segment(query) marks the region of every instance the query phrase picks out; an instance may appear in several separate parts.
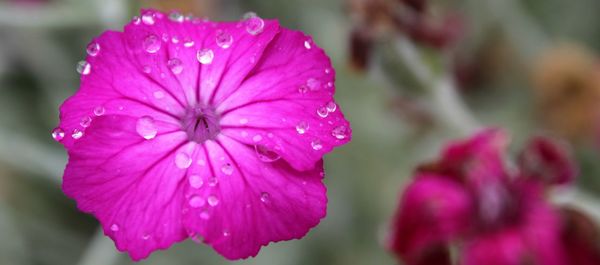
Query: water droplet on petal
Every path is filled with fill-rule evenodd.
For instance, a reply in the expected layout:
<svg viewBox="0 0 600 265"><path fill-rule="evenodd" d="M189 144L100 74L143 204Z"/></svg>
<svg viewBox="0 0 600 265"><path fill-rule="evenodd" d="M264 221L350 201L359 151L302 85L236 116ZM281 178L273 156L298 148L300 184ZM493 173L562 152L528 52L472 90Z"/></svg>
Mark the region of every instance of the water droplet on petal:
<svg viewBox="0 0 600 265"><path fill-rule="evenodd" d="M148 234L144 234L142 237L143 240L148 240L152 237Z"/></svg>
<svg viewBox="0 0 600 265"><path fill-rule="evenodd" d="M52 138L56 141L60 141L64 138L65 134L64 130L62 128L58 127L57 127L53 129L51 133Z"/></svg>
<svg viewBox="0 0 600 265"><path fill-rule="evenodd" d="M328 116L329 112L326 106L322 106L317 109L317 114L322 118L326 118Z"/></svg>
<svg viewBox="0 0 600 265"><path fill-rule="evenodd" d="M146 65L145 67L144 65L142 71L147 74L151 73L152 70L151 67Z"/></svg>
<svg viewBox="0 0 600 265"><path fill-rule="evenodd" d="M144 14L143 14L141 19L144 24L148 25L152 25L155 23L154 14L152 12L148 12Z"/></svg>
<svg viewBox="0 0 600 265"><path fill-rule="evenodd" d="M311 44L309 40L306 40L304 43L304 47L307 49L311 49L312 48Z"/></svg>
<svg viewBox="0 0 600 265"><path fill-rule="evenodd" d="M157 35L151 34L146 37L143 42L143 47L146 52L151 53L155 53L159 51L161 47L162 44Z"/></svg>
<svg viewBox="0 0 600 265"><path fill-rule="evenodd" d="M330 74L331 73L331 69L327 68L325 70L325 74Z"/></svg>
<svg viewBox="0 0 600 265"><path fill-rule="evenodd" d="M222 31L217 31L216 38L216 44L220 47L224 49L230 48L233 42L233 36L230 34L226 32Z"/></svg>
<svg viewBox="0 0 600 265"><path fill-rule="evenodd" d="M169 40L169 35L167 33L163 33L162 36L162 41L164 42L168 42Z"/></svg>
<svg viewBox="0 0 600 265"><path fill-rule="evenodd" d="M180 23L184 21L185 18L181 13L177 12L171 12L169 15L169 20Z"/></svg>
<svg viewBox="0 0 600 265"><path fill-rule="evenodd" d="M208 185L212 187L215 187L218 183L218 179L215 177L210 177L208 180Z"/></svg>
<svg viewBox="0 0 600 265"><path fill-rule="evenodd" d="M331 101L327 103L326 105L327 111L331 113L336 111L335 110L337 109L337 106L335 102Z"/></svg>
<svg viewBox="0 0 600 265"><path fill-rule="evenodd" d="M255 151L259 159L264 162L272 162L276 161L280 159L280 155L277 153L262 145L255 145Z"/></svg>
<svg viewBox="0 0 600 265"><path fill-rule="evenodd" d="M307 86L303 84L299 86L298 91L302 94L304 94L308 92L309 90L308 86Z"/></svg>
<svg viewBox="0 0 600 265"><path fill-rule="evenodd" d="M319 80L312 78L311 78L307 80L307 84L306 84L311 91L316 91L320 89L321 87L321 82Z"/></svg>
<svg viewBox="0 0 600 265"><path fill-rule="evenodd" d="M207 200L208 204L213 207L218 205L219 201L219 199L215 196L212 195L207 198Z"/></svg>
<svg viewBox="0 0 600 265"><path fill-rule="evenodd" d="M115 232L119 231L119 226L116 224L112 224L110 228L111 231Z"/></svg>
<svg viewBox="0 0 600 265"><path fill-rule="evenodd" d="M262 136L260 135L256 135L251 139L255 142L260 142L262 140Z"/></svg>
<svg viewBox="0 0 600 265"><path fill-rule="evenodd" d="M83 120L80 121L80 125L85 128L90 126L92 121L92 118L88 116L85 117L81 119Z"/></svg>
<svg viewBox="0 0 600 265"><path fill-rule="evenodd" d="M88 45L86 49L87 54L91 56L97 56L99 54L100 50L100 45L98 43L94 42L93 42L89 44Z"/></svg>
<svg viewBox="0 0 600 265"><path fill-rule="evenodd" d="M342 125L335 127L332 131L332 136L340 140L345 139L348 135L348 130L346 126Z"/></svg>
<svg viewBox="0 0 600 265"><path fill-rule="evenodd" d="M296 132L297 130L298 134L303 134L307 132L309 128L309 124L305 121L300 121L296 126Z"/></svg>
<svg viewBox="0 0 600 265"><path fill-rule="evenodd" d="M71 135L72 138L76 140L81 138L83 136L84 132L78 129L74 129Z"/></svg>
<svg viewBox="0 0 600 265"><path fill-rule="evenodd" d="M268 203L270 200L270 194L266 192L262 192L260 196L260 198L261 202L266 203Z"/></svg>
<svg viewBox="0 0 600 265"><path fill-rule="evenodd" d="M234 170L232 165L228 163L224 164L221 168L221 172L226 175L231 175L233 173L233 169Z"/></svg>
<svg viewBox="0 0 600 265"><path fill-rule="evenodd" d="M144 116L140 118L139 118L136 124L136 132L142 137L147 140L153 139L156 136L157 132L157 128L155 124L155 122L153 118L149 116Z"/></svg>
<svg viewBox="0 0 600 265"><path fill-rule="evenodd" d="M177 154L175 158L175 163L177 167L181 169L185 169L189 168L192 163L192 159L191 158L187 153L181 152Z"/></svg>
<svg viewBox="0 0 600 265"><path fill-rule="evenodd" d="M184 41L183 46L187 48L193 47L195 43L194 41L188 38L184 39Z"/></svg>
<svg viewBox="0 0 600 265"><path fill-rule="evenodd" d="M321 150L323 147L319 139L316 139L311 142L311 146L313 149L314 150Z"/></svg>
<svg viewBox="0 0 600 265"><path fill-rule="evenodd" d="M155 91L154 93L153 91L153 95L156 99L160 99L164 98L165 95L164 92L160 91Z"/></svg>
<svg viewBox="0 0 600 265"><path fill-rule="evenodd" d="M93 112L95 116L100 116L104 115L106 110L105 109L103 106L98 106L94 108Z"/></svg>
<svg viewBox="0 0 600 265"><path fill-rule="evenodd" d="M134 16L132 19L132 23L135 25L139 25L141 22L141 18L138 16Z"/></svg>
<svg viewBox="0 0 600 265"><path fill-rule="evenodd" d="M171 39L171 41L174 45L175 44L179 43L180 39L179 41L179 37L175 36L174 35Z"/></svg>
<svg viewBox="0 0 600 265"><path fill-rule="evenodd" d="M202 64L211 64L214 58L214 52L210 49L202 49L197 52L197 60Z"/></svg>
<svg viewBox="0 0 600 265"><path fill-rule="evenodd" d="M228 230L224 230L223 232L223 236L225 237L229 237L230 236L230 232Z"/></svg>
<svg viewBox="0 0 600 265"><path fill-rule="evenodd" d="M88 75L91 71L91 66L87 61L81 60L83 61L79 61L76 68L77 72L82 75Z"/></svg>
<svg viewBox="0 0 600 265"><path fill-rule="evenodd" d="M332 88L333 86L333 82L328 82L327 85L328 88Z"/></svg>
<svg viewBox="0 0 600 265"><path fill-rule="evenodd" d="M173 58L168 60L167 64L172 73L176 75L180 74L183 70L183 65L181 60L177 58Z"/></svg>
<svg viewBox="0 0 600 265"><path fill-rule="evenodd" d="M199 216L200 218L204 220L208 220L210 217L210 213L209 215L208 211L205 210L201 212Z"/></svg>
<svg viewBox="0 0 600 265"><path fill-rule="evenodd" d="M203 182L201 177L197 175L191 175L189 178L189 183L191 187L197 189L202 187L203 186Z"/></svg>
<svg viewBox="0 0 600 265"><path fill-rule="evenodd" d="M247 118L243 118L239 120L239 123L242 125L244 125L248 123L248 119Z"/></svg>
<svg viewBox="0 0 600 265"><path fill-rule="evenodd" d="M265 24L263 19L257 16L252 16L254 17L250 17L245 20L246 30L249 34L253 35L257 35L261 33L264 29Z"/></svg>
<svg viewBox="0 0 600 265"><path fill-rule="evenodd" d="M194 208L198 208L204 206L205 202L200 196L194 195L189 201L189 203L190 207Z"/></svg>

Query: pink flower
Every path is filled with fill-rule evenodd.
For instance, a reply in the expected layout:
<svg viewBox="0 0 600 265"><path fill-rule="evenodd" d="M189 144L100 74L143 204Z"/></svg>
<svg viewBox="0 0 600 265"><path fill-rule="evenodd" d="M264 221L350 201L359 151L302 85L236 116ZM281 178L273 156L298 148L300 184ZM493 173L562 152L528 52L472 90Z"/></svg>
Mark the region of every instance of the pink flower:
<svg viewBox="0 0 600 265"><path fill-rule="evenodd" d="M466 140L451 143L442 152L441 158L437 161L419 168L412 183L407 187L401 199L399 209L393 222L393 228L388 247L408 264L433 265L441 264L488 265L513 265L526 264L567 265L573 258L568 256L562 240L563 225L560 213L545 200L544 193L545 184L554 184L573 179L576 171L565 149L545 138L534 138L522 156L530 156L536 159L519 159L519 169L510 171L506 169L506 148L508 141L504 132L496 129L487 129ZM457 258L454 263L449 254L451 248L457 250Z"/></svg>
<svg viewBox="0 0 600 265"><path fill-rule="evenodd" d="M251 15L241 22L216 22L185 17L177 13L165 14L146 9L120 32L106 31L87 47L88 57L77 66L81 76L81 89L61 106L59 127L52 134L69 152L69 161L64 174L63 191L75 200L80 210L94 215L101 223L106 235L114 240L119 250L128 252L134 261L143 259L156 249L166 249L174 243L189 238L201 239L229 260L255 256L261 247L272 242L301 238L325 216L327 199L323 182L323 155L350 140L351 132L349 125L333 98L335 73L327 56L309 37L300 32L280 28L278 22Z"/></svg>

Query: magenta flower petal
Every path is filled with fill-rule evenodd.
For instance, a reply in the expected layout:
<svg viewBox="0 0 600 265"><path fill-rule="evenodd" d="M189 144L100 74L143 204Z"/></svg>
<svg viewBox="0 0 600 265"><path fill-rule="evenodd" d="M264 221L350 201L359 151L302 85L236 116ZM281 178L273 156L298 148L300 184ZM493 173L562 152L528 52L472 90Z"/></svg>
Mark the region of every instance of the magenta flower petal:
<svg viewBox="0 0 600 265"><path fill-rule="evenodd" d="M333 99L335 73L327 56L310 38L299 32L283 29L270 44L256 67L235 92L235 96L223 96L221 107L224 134L243 143L254 145L259 144L277 153L297 170L306 170L312 168L321 157L335 147L347 143L351 138L351 129L349 123L345 120L340 108Z"/></svg>
<svg viewBox="0 0 600 265"><path fill-rule="evenodd" d="M187 172L176 167L174 162L178 153L192 150L184 132L160 132L152 141L148 141L138 135L136 128L138 119L126 116L107 115L96 119L86 131L86 136L81 138L69 151L69 161L64 174L63 191L70 197L75 199L80 210L94 215L101 223L106 235L110 236L115 242L118 249L122 251L128 251L135 261L148 256L152 250L168 248L172 243L185 239L187 235L181 221L181 214L184 198L183 184Z"/></svg>
<svg viewBox="0 0 600 265"><path fill-rule="evenodd" d="M403 195L400 206L393 225L389 247L396 253L400 254L409 264L420 264L420 260L430 258L427 255L431 249L435 249L445 245L453 237L465 232L465 229L469 227L471 215L475 213L471 210L474 206L469 192L457 182L444 176L438 176L431 174L419 174L414 182L410 184Z"/></svg>
<svg viewBox="0 0 600 265"><path fill-rule="evenodd" d="M281 160L269 163L262 162L256 154L254 148L231 140L221 136L216 143L206 143L204 158L208 154L207 166L214 180L207 180L201 188L188 187L186 194L190 203L189 211L184 217L184 224L191 232L201 236L207 244L211 245L224 256L230 259L243 258L256 255L261 247L269 242L301 238L325 216L327 199L325 194L326 190L322 182L323 174L321 161L310 171L298 172ZM194 200L202 200L199 204L194 205ZM233 154L230 150L236 150Z"/></svg>
<svg viewBox="0 0 600 265"><path fill-rule="evenodd" d="M65 173L63 188L66 194L76 200L79 209L96 216L119 250L127 251L135 261L144 258L157 249L163 249L186 238L201 238L225 257L235 259L255 256L263 245L278 241L301 238L325 216L327 199L323 182L323 154L351 140L351 129L333 98L335 73L326 54L303 34L280 28L277 22L254 17L241 22L215 22L187 18L175 13L167 15L151 10L145 10L127 26L123 32L106 32L88 45L88 58L78 65L81 75L81 89L61 106L61 123L53 133L54 138L64 144L70 157Z"/></svg>

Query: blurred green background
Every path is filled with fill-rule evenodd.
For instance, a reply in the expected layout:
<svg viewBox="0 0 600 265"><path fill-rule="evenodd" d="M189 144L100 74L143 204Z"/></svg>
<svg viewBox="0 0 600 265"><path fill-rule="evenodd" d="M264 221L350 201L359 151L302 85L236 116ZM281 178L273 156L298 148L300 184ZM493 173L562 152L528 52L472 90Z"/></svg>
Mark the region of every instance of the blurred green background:
<svg viewBox="0 0 600 265"><path fill-rule="evenodd" d="M465 0L429 1L432 20L448 13L458 13L464 25L460 39L451 49L441 51L410 42L399 32L386 30L375 38L369 67L362 71L350 66L350 35L363 11L354 9L350 0L222 0L192 1L47 0L0 1L0 265L103 265L132 264L127 255L117 252L109 239L98 235L96 220L77 211L74 202L63 195L60 188L67 153L49 135L58 122L58 105L77 90L79 77L75 70L76 63L84 57L86 44L95 36L108 29L119 30L143 7L155 7L166 11L176 9L217 20L238 20L246 11L254 11L263 17L279 19L285 27L301 30L313 36L316 43L328 52L338 73L336 98L353 127L353 141L326 156L326 181L329 197L328 216L303 239L273 244L262 249L256 258L236 262L240 264L395 264L395 258L385 250L384 244L388 223L395 210L399 193L416 165L434 157L445 140L463 136L471 130L460 117L477 120L477 125L503 126L513 137L512 148L516 150L533 133L543 131L566 136L575 145L575 153L583 170L577 186L565 200L592 211L598 207L594 199L600 194L599 151L595 132L574 136L563 132L561 126L570 127L569 122L545 126L543 120L546 110L535 104L545 95L544 88L535 90L536 82L531 73L545 70L536 63L540 54L548 54L552 62L552 47L571 42L587 51L585 58L597 62L594 52L600 49L600 0ZM139 264L229 264L208 246L188 240L165 251L158 251ZM403 50L416 52L423 57L416 64L431 69L432 78L462 76L456 62L465 62L468 78L452 87L451 95L439 94L414 78L414 64L390 55ZM449 114L442 105L455 99L465 113ZM563 59L557 56L556 62L559 66Z"/></svg>

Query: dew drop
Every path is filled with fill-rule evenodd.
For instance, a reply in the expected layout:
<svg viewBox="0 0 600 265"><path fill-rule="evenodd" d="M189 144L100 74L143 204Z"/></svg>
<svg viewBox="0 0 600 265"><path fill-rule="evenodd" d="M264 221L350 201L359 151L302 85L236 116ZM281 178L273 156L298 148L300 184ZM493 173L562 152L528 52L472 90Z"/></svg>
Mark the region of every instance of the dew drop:
<svg viewBox="0 0 600 265"><path fill-rule="evenodd" d="M264 29L264 24L265 26L264 20L258 16L254 16L250 17L245 20L246 31L250 34L253 35L257 35L261 33Z"/></svg>
<svg viewBox="0 0 600 265"><path fill-rule="evenodd" d="M266 147L267 146L259 145L255 145L255 151L259 159L264 162L272 162L276 161L280 159L280 155Z"/></svg>
<svg viewBox="0 0 600 265"><path fill-rule="evenodd" d="M326 104L327 111L331 113L336 111L337 107L336 103L332 101L331 101Z"/></svg>
<svg viewBox="0 0 600 265"><path fill-rule="evenodd" d="M219 199L215 196L212 195L207 198L207 200L208 204L213 207L218 205L219 201Z"/></svg>
<svg viewBox="0 0 600 265"><path fill-rule="evenodd" d="M224 49L230 48L233 42L233 36L230 34L226 32L222 31L217 31L216 38L216 44L220 47Z"/></svg>
<svg viewBox="0 0 600 265"><path fill-rule="evenodd" d="M261 202L266 203L270 202L270 194L266 192L262 192L260 196L260 198Z"/></svg>
<svg viewBox="0 0 600 265"><path fill-rule="evenodd" d="M157 91L153 92L153 94L154 98L159 99L165 98L163 97L165 96L164 92L160 91Z"/></svg>
<svg viewBox="0 0 600 265"><path fill-rule="evenodd" d="M199 196L195 195L190 199L188 203L189 203L190 207L194 208L198 208L203 206L205 205L205 201Z"/></svg>
<svg viewBox="0 0 600 265"><path fill-rule="evenodd" d="M149 116L144 116L140 118L139 118L136 124L136 132L142 137L147 140L153 139L156 136L157 132L157 128L155 124L155 122L153 118Z"/></svg>
<svg viewBox="0 0 600 265"><path fill-rule="evenodd" d="M157 35L151 34L146 37L143 42L143 47L146 52L151 53L155 53L159 51L161 47L162 44Z"/></svg>
<svg viewBox="0 0 600 265"><path fill-rule="evenodd" d="M167 33L163 33L162 36L162 41L164 42L168 42L169 40L169 35Z"/></svg>
<svg viewBox="0 0 600 265"><path fill-rule="evenodd" d="M189 183L192 188L198 189L202 187L203 186L203 182L201 177L197 175L191 175L189 178Z"/></svg>
<svg viewBox="0 0 600 265"><path fill-rule="evenodd" d="M175 36L174 35L171 39L171 41L174 45L175 44L179 43L180 39L179 41L179 37Z"/></svg>
<svg viewBox="0 0 600 265"><path fill-rule="evenodd" d="M214 58L214 52L210 49L202 49L197 52L197 60L202 64L211 64Z"/></svg>
<svg viewBox="0 0 600 265"><path fill-rule="evenodd" d="M328 88L332 88L333 86L333 82L328 82L327 85Z"/></svg>
<svg viewBox="0 0 600 265"><path fill-rule="evenodd" d="M141 22L141 18L138 16L134 16L131 21L134 25L139 25Z"/></svg>
<svg viewBox="0 0 600 265"><path fill-rule="evenodd" d="M177 12L171 12L169 15L169 20L180 23L184 21L185 18L181 13Z"/></svg>
<svg viewBox="0 0 600 265"><path fill-rule="evenodd" d="M183 70L183 65L181 60L177 58L172 58L168 60L167 64L172 73L176 75L180 74Z"/></svg>
<svg viewBox="0 0 600 265"><path fill-rule="evenodd" d="M308 88L312 91L316 91L320 89L321 87L321 82L319 80L312 78L311 78L307 80L307 84Z"/></svg>
<svg viewBox="0 0 600 265"><path fill-rule="evenodd" d="M307 49L311 49L312 48L311 44L309 40L306 40L304 43L304 47Z"/></svg>
<svg viewBox="0 0 600 265"><path fill-rule="evenodd" d="M209 215L208 211L205 210L201 212L199 216L200 218L204 220L208 220L210 217L210 213Z"/></svg>
<svg viewBox="0 0 600 265"><path fill-rule="evenodd" d="M230 236L230 232L228 230L224 230L223 232L223 236L225 237L229 237Z"/></svg>
<svg viewBox="0 0 600 265"><path fill-rule="evenodd" d="M89 127L91 125L92 119L91 117L87 116L81 119L83 120L80 121L80 125L85 128Z"/></svg>
<svg viewBox="0 0 600 265"><path fill-rule="evenodd" d="M192 163L192 161L191 157L187 154L183 152L181 152L177 154L175 158L175 163L177 167L181 169L185 169L189 168Z"/></svg>
<svg viewBox="0 0 600 265"><path fill-rule="evenodd" d="M87 61L83 60L81 61L79 61L76 68L77 72L82 75L88 75L91 71L91 66Z"/></svg>
<svg viewBox="0 0 600 265"><path fill-rule="evenodd" d="M255 142L260 142L262 140L262 136L260 135L256 135L251 139Z"/></svg>
<svg viewBox="0 0 600 265"><path fill-rule="evenodd" d="M59 142L60 141L64 138L65 134L64 130L62 128L58 127L57 127L52 130L51 135L54 140Z"/></svg>
<svg viewBox="0 0 600 265"><path fill-rule="evenodd" d="M330 68L326 68L325 70L325 74L330 74L331 73L331 69Z"/></svg>
<svg viewBox="0 0 600 265"><path fill-rule="evenodd" d="M86 51L88 55L93 57L98 55L100 51L100 46L98 43L94 42L91 43L87 45Z"/></svg>
<svg viewBox="0 0 600 265"><path fill-rule="evenodd" d="M348 134L348 130L346 126L342 125L335 127L332 131L332 136L340 140L347 138Z"/></svg>
<svg viewBox="0 0 600 265"><path fill-rule="evenodd" d="M258 15L254 12L253 12L249 11L251 12L246 12L242 17L243 20L246 20L253 17L257 17Z"/></svg>
<svg viewBox="0 0 600 265"><path fill-rule="evenodd" d="M183 46L187 48L193 47L195 43L194 41L188 38L185 38L184 41Z"/></svg>
<svg viewBox="0 0 600 265"><path fill-rule="evenodd" d="M247 118L243 118L239 120L239 123L242 125L244 125L248 123L248 119Z"/></svg>
<svg viewBox="0 0 600 265"><path fill-rule="evenodd" d="M328 116L329 112L326 106L322 106L317 109L317 114L322 118L326 118Z"/></svg>
<svg viewBox="0 0 600 265"><path fill-rule="evenodd" d="M147 66L143 66L142 71L147 74L150 74L152 71L151 67L146 65Z"/></svg>
<svg viewBox="0 0 600 265"><path fill-rule="evenodd" d="M298 91L302 94L304 94L308 92L309 88L304 84L303 84L299 86Z"/></svg>
<svg viewBox="0 0 600 265"><path fill-rule="evenodd" d="M320 141L321 140L316 139L311 142L311 146L313 149L314 150L321 150L323 147Z"/></svg>
<svg viewBox="0 0 600 265"><path fill-rule="evenodd" d="M221 168L221 172L226 175L231 175L233 173L233 169L234 170L232 165L228 163L224 164Z"/></svg>
<svg viewBox="0 0 600 265"><path fill-rule="evenodd" d="M208 185L211 187L215 187L218 183L218 179L215 177L210 177L208 180Z"/></svg>
<svg viewBox="0 0 600 265"><path fill-rule="evenodd" d="M296 130L298 133L299 134L303 134L307 132L309 128L309 124L305 121L300 121L296 126Z"/></svg>
<svg viewBox="0 0 600 265"><path fill-rule="evenodd" d="M119 231L119 226L116 224L112 224L110 228L111 231L115 232Z"/></svg>
<svg viewBox="0 0 600 265"><path fill-rule="evenodd" d="M143 240L148 240L152 237L148 234L144 234L142 237Z"/></svg>
<svg viewBox="0 0 600 265"><path fill-rule="evenodd" d="M150 12L146 12L148 13L143 14L141 19L144 24L149 25L153 25L155 23L154 14Z"/></svg>
<svg viewBox="0 0 600 265"><path fill-rule="evenodd" d="M71 135L72 138L76 140L81 138L83 136L84 132L78 129L74 129Z"/></svg>
<svg viewBox="0 0 600 265"><path fill-rule="evenodd" d="M95 116L100 116L104 115L106 111L104 107L102 106L98 106L94 108L93 112Z"/></svg>

